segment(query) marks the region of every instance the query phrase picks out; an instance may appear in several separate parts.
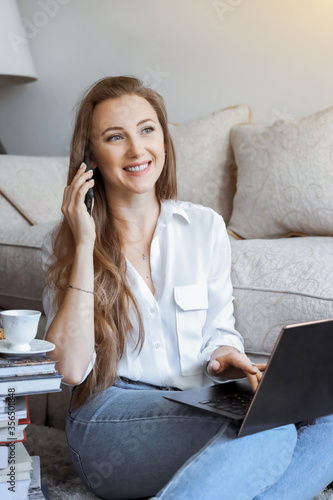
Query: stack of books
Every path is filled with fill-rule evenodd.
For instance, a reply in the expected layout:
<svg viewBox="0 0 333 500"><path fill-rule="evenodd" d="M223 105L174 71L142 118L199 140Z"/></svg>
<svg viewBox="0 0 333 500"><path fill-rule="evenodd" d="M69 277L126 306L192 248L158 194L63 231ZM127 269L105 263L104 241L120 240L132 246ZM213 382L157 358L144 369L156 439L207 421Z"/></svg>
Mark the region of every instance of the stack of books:
<svg viewBox="0 0 333 500"><path fill-rule="evenodd" d="M29 355L29 353L16 355L7 354L0 354L0 397L13 395L17 396L22 395L36 394L46 392L55 392L60 390L60 384L63 376L58 373L55 368L55 361L44 353Z"/></svg>
<svg viewBox="0 0 333 500"><path fill-rule="evenodd" d="M25 429L30 422L27 395L40 393L61 391L60 386L62 377L55 368L55 361L44 353L28 355L28 353L16 355L1 353L0 358L0 496L1 500L13 499L15 500L42 499L46 498L41 488L40 481L40 470L39 457L30 457L24 445L26 437Z"/></svg>

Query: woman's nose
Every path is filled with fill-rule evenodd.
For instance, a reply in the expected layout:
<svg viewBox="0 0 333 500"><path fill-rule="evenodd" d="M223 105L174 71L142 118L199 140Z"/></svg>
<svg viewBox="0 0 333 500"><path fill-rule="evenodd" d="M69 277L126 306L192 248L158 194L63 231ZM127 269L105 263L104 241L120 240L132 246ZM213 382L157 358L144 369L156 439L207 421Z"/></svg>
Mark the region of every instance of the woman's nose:
<svg viewBox="0 0 333 500"><path fill-rule="evenodd" d="M128 152L129 156L134 157L139 157L143 155L144 153L144 149L142 143L141 143L139 138L131 138L129 141L129 147Z"/></svg>

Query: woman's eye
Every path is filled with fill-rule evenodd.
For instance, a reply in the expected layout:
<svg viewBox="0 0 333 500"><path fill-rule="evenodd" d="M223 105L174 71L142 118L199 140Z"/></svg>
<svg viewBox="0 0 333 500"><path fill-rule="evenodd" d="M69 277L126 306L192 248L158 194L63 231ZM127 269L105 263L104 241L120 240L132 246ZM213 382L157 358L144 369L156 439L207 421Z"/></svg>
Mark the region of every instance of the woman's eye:
<svg viewBox="0 0 333 500"><path fill-rule="evenodd" d="M146 133L144 134L152 132L154 129L153 127L146 127L143 129L143 133Z"/></svg>
<svg viewBox="0 0 333 500"><path fill-rule="evenodd" d="M119 134L114 134L116 135L113 135L107 138L107 141L116 141L122 138Z"/></svg>

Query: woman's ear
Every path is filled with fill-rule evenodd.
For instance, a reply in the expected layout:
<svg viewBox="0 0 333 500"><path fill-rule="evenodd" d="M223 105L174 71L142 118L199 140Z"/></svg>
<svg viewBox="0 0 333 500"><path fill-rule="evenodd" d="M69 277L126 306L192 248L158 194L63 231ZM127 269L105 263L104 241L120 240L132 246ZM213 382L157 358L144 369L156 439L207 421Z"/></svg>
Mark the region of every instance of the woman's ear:
<svg viewBox="0 0 333 500"><path fill-rule="evenodd" d="M93 155L91 155L90 161L90 165L93 170L95 170L97 168L97 164L95 160L94 159Z"/></svg>
<svg viewBox="0 0 333 500"><path fill-rule="evenodd" d="M92 146L91 139L89 143L90 163L90 167L93 171L94 170L97 168L97 164L95 158L94 159L94 154Z"/></svg>

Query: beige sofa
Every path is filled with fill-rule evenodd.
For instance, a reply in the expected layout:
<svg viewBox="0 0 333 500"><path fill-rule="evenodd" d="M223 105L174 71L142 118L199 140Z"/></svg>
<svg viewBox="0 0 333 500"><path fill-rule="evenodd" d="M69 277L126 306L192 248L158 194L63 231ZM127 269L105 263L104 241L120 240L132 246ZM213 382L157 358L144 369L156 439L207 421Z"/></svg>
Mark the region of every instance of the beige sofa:
<svg viewBox="0 0 333 500"><path fill-rule="evenodd" d="M232 252L232 279L234 287L236 326L244 337L247 352L256 360L268 358L282 325L333 317L333 108L290 122L278 121L272 124L251 124L251 110L246 104L225 109L183 125L170 125L178 161L179 198L210 206L223 215L229 229ZM43 283L40 259L42 241L59 219L62 194L66 181L68 161L67 157L57 158L0 155L1 194L0 201L1 218L0 231L0 308L32 308L42 310L41 296ZM63 429L70 395L65 385L61 393L29 397L32 423ZM38 336L42 338L45 320L42 316Z"/></svg>

